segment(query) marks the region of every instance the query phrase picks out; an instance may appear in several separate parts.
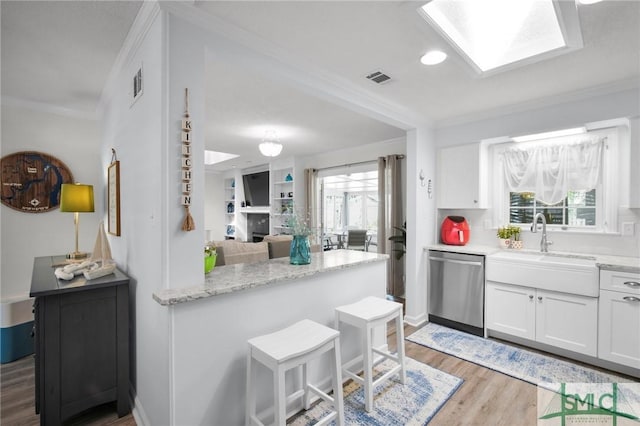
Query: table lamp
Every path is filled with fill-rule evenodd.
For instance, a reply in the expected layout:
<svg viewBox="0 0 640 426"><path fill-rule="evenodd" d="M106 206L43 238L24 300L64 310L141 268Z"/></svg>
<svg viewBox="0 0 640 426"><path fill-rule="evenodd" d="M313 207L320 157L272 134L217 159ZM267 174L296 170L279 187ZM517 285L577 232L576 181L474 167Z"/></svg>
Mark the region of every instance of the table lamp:
<svg viewBox="0 0 640 426"><path fill-rule="evenodd" d="M87 257L88 253L80 252L78 246L79 222L79 213L90 212L94 212L94 207L93 186L82 184L62 184L60 200L60 212L74 212L75 236L75 251L66 256L71 259L82 259Z"/></svg>

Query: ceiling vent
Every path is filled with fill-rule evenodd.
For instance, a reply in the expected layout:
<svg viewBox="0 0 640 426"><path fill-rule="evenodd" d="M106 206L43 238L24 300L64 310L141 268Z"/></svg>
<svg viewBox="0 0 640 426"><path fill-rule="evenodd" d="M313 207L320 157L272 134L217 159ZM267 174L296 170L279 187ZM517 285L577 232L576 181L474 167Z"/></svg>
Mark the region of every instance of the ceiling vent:
<svg viewBox="0 0 640 426"><path fill-rule="evenodd" d="M381 84L389 82L392 78L380 71L376 71L366 76L366 78L378 84Z"/></svg>

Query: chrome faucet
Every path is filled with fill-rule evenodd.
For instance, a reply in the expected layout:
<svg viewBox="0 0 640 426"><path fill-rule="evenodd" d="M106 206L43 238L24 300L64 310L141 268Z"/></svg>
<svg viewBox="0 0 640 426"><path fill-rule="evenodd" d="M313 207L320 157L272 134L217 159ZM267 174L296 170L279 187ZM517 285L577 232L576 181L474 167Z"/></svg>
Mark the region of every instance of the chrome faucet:
<svg viewBox="0 0 640 426"><path fill-rule="evenodd" d="M537 223L539 218L543 219L542 220L542 235L540 243L540 248L541 252L548 252L548 245L552 244L552 242L547 240L546 225L546 220L545 216L541 213L537 213L534 217L533 221L531 225L531 232L536 234L537 230Z"/></svg>

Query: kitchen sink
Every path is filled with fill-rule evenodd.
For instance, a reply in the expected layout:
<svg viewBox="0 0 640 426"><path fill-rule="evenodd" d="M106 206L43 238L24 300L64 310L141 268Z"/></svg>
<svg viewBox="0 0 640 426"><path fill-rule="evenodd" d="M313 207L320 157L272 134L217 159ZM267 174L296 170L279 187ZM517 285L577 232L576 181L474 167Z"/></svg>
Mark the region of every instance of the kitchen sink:
<svg viewBox="0 0 640 426"><path fill-rule="evenodd" d="M496 253L490 256L500 259L508 259L521 261L525 262L563 264L569 266L584 266L586 267L595 266L595 257L591 256L566 253L545 253L533 251L518 251L512 250L510 251L503 251Z"/></svg>
<svg viewBox="0 0 640 426"><path fill-rule="evenodd" d="M522 251L508 250L489 255L486 260L486 277L487 281L499 282L533 287L541 289L594 297L599 296L599 271L594 257L585 255L576 255L568 253L546 253L531 251Z"/></svg>

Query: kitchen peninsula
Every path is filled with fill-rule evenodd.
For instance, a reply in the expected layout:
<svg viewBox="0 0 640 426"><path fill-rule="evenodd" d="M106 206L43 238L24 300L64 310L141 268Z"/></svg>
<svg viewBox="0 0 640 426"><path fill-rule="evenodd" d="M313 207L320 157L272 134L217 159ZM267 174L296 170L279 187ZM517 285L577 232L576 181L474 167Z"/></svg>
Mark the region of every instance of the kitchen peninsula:
<svg viewBox="0 0 640 426"><path fill-rule="evenodd" d="M212 424L239 425L244 423L247 339L275 331L305 318L333 327L334 310L337 306L352 303L367 296L386 297L386 281L387 255L346 250L312 253L311 265L290 266L288 257L260 262L217 267L207 276L203 285L162 290L152 295L158 303L170 310L172 326L172 419L172 424ZM258 371L258 411L269 406L272 400L272 380L266 369ZM342 338L343 363L357 355L360 341L357 330L344 330ZM312 366L312 379L322 388L329 385L330 370L326 358ZM286 376L290 389L300 380L298 372L294 370ZM385 343L385 330L380 330L374 337L377 344ZM288 407L291 414L301 408L300 400L296 400Z"/></svg>

